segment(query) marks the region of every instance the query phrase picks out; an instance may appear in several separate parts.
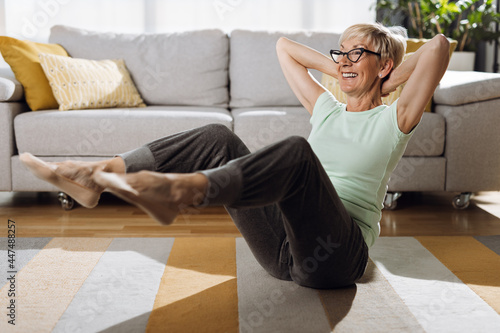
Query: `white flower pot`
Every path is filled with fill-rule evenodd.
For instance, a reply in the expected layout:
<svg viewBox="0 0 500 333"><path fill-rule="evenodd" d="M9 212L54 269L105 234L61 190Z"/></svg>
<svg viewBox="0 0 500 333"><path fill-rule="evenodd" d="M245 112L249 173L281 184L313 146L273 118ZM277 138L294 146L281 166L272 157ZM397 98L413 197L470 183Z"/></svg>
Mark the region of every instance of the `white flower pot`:
<svg viewBox="0 0 500 333"><path fill-rule="evenodd" d="M449 63L448 70L465 71L474 71L475 53L476 52L456 51L454 52L453 52Z"/></svg>

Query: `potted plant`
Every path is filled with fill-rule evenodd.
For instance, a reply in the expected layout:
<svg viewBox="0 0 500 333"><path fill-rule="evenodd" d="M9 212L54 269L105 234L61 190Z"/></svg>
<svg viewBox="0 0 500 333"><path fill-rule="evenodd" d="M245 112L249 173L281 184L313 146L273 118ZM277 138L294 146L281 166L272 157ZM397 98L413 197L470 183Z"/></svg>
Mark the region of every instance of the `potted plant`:
<svg viewBox="0 0 500 333"><path fill-rule="evenodd" d="M414 38L431 38L437 34L442 33L450 37L449 31L458 14L461 14L463 7L458 3L445 0L425 0L421 1L407 0L380 0L377 2L376 9L383 10L382 15L382 22L385 24L394 24L393 18L398 16L403 18L402 24L407 27L409 37ZM467 0L462 2L471 2L476 0Z"/></svg>
<svg viewBox="0 0 500 333"><path fill-rule="evenodd" d="M468 6L464 6L464 7L457 19L457 23L454 29L452 29L452 37L458 41L457 50L462 51L475 51L479 42L491 42L497 40L500 36L500 32L496 32L492 26L496 23L500 23L500 13L497 13L496 7L493 3L493 0L469 0L467 1L461 1L468 3Z"/></svg>
<svg viewBox="0 0 500 333"><path fill-rule="evenodd" d="M479 43L498 40L500 33L495 31L494 23L500 23L500 15L497 11L493 0L460 0L456 1L442 0L424 0L420 1L402 0L378 0L376 8L382 10L382 22L388 24L395 24L391 20L396 14L403 18L402 24L407 27L409 36L413 38L430 38L440 33L458 41L456 51L452 56L450 69L459 69L472 70L474 66L474 56ZM463 54L456 52L469 52L464 55L469 58L469 64L464 67Z"/></svg>

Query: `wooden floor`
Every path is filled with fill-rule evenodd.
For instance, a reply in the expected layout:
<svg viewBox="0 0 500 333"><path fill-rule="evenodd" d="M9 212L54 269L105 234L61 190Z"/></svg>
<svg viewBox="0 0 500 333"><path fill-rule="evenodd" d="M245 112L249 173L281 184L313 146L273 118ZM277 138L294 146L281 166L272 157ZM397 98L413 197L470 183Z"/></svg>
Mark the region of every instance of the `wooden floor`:
<svg viewBox="0 0 500 333"><path fill-rule="evenodd" d="M228 215L223 208L215 207L201 210L195 209L178 217L171 226L160 226L140 210L120 200L108 193L104 193L99 206L93 209L88 209L78 206L70 211L63 211L54 193L16 193L0 192L0 218L2 225L0 233L1 238L6 236L8 219L15 220L17 237L154 237L177 236L223 236L234 237L240 235ZM406 193L398 200L398 208L393 211L383 211L381 236L455 235L500 235L500 192L484 192L475 195L469 208L465 210L455 210L450 203L455 194L439 193Z"/></svg>

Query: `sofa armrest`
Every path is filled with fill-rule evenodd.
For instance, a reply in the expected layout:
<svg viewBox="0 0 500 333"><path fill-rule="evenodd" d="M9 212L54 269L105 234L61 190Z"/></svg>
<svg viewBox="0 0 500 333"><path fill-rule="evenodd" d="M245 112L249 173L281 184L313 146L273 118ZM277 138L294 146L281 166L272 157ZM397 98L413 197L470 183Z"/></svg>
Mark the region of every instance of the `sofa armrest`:
<svg viewBox="0 0 500 333"><path fill-rule="evenodd" d="M30 109L25 102L0 102L0 191L12 191L12 181L11 158L16 152L14 132L14 118L19 114Z"/></svg>
<svg viewBox="0 0 500 333"><path fill-rule="evenodd" d="M434 93L433 99L435 104L456 106L471 103L478 102L500 98L500 74L496 73L491 73L468 71L455 71L447 70L440 83Z"/></svg>
<svg viewBox="0 0 500 333"><path fill-rule="evenodd" d="M0 102L13 102L22 101L24 98L24 92L23 87L20 82L16 79L14 74L10 68L0 68Z"/></svg>
<svg viewBox="0 0 500 333"><path fill-rule="evenodd" d="M445 155L446 159L446 190L464 192L489 191L500 191L500 132L498 128L500 124L500 98L488 100L459 105L435 105L435 112L444 116L446 123ZM494 88L500 92L500 81L495 81Z"/></svg>

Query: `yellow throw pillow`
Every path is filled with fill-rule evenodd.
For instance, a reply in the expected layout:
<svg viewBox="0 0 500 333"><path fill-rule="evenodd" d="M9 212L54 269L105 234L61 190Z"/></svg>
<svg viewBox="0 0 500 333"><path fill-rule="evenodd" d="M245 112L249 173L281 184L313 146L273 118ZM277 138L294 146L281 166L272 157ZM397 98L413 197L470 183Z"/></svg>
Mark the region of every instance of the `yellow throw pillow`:
<svg viewBox="0 0 500 333"><path fill-rule="evenodd" d="M407 44L406 53L411 53L415 52L422 46L429 41L431 40L429 39L424 39L408 38L407 40ZM449 39L450 43L450 57L456 48L458 43L456 40L453 40Z"/></svg>
<svg viewBox="0 0 500 333"><path fill-rule="evenodd" d="M347 96L340 88L338 80L327 74L323 74L322 77L321 84L334 95L337 100L342 103L347 103ZM394 91L387 96L382 98L383 104L390 105L399 98L400 95L405 84L401 85ZM409 53L404 55L403 61L409 58L413 53ZM429 107L430 112L430 102L426 108Z"/></svg>
<svg viewBox="0 0 500 333"><path fill-rule="evenodd" d="M47 54L39 54L40 62L49 82L55 97L59 104L59 110L84 109L110 108L115 107L144 107L145 105L132 80L123 60L102 60L98 61L94 60L78 59Z"/></svg>
<svg viewBox="0 0 500 333"><path fill-rule="evenodd" d="M54 44L45 44L28 41L23 41L13 38L4 36L0 36L0 51L4 59L10 66L16 78L23 86L26 101L31 110L56 109L58 105L48 81L40 65L38 54L43 53L53 54L61 56L68 56L67 52L60 45Z"/></svg>

